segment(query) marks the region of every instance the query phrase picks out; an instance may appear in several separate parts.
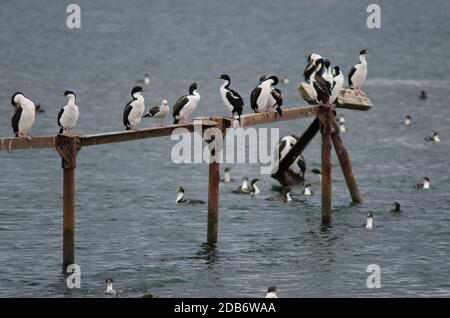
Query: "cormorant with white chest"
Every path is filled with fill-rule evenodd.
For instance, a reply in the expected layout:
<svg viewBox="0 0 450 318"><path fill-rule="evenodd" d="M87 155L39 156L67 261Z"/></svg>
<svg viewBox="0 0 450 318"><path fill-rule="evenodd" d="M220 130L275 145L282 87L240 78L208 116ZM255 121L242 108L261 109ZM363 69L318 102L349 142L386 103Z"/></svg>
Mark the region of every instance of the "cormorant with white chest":
<svg viewBox="0 0 450 318"><path fill-rule="evenodd" d="M279 81L277 76L272 76L267 78L261 77L259 85L252 91L250 100L251 102L251 107L255 113L259 113L271 111L274 108L280 116L282 116L282 112L281 108L283 100L282 99L281 90L275 87Z"/></svg>
<svg viewBox="0 0 450 318"><path fill-rule="evenodd" d="M315 92L317 103L328 104L330 99L331 93L331 84L321 76L324 70L324 59L318 59L315 64L315 69L311 77L311 82L313 89Z"/></svg>
<svg viewBox="0 0 450 318"><path fill-rule="evenodd" d="M67 105L63 106L58 115L58 125L60 126L59 135L67 132L70 133L75 126L78 120L79 116L79 111L78 107L75 103L76 97L75 92L67 90L62 94L68 98L68 102Z"/></svg>
<svg viewBox="0 0 450 318"><path fill-rule="evenodd" d="M177 100L173 108L173 112L174 124L178 124L181 118L185 122L187 122L188 118L196 108L200 99L200 95L197 90L197 83L190 84L189 90L189 94L181 97Z"/></svg>
<svg viewBox="0 0 450 318"><path fill-rule="evenodd" d="M31 139L27 134L33 125L35 118L35 106L33 102L24 96L23 92L16 92L11 99L11 103L15 110L14 114L12 118L12 126L15 137L25 137L30 140Z"/></svg>
<svg viewBox="0 0 450 318"><path fill-rule="evenodd" d="M145 110L145 100L143 94L144 89L140 86L136 86L132 89L131 94L133 99L125 106L123 114L123 123L127 130L135 129L140 123Z"/></svg>
<svg viewBox="0 0 450 318"><path fill-rule="evenodd" d="M240 124L240 116L242 115L244 103L242 97L235 91L229 88L231 82L231 78L227 74L223 74L215 78L222 79L222 84L220 87L220 93L223 101L226 106L230 111L233 118L236 113Z"/></svg>
<svg viewBox="0 0 450 318"><path fill-rule="evenodd" d="M195 204L205 204L205 202L201 200L191 199L184 199L184 190L182 187L178 187L176 190L178 194L176 199L176 203Z"/></svg>
<svg viewBox="0 0 450 318"><path fill-rule="evenodd" d="M335 66L332 71L333 80L331 96L330 99L330 104L334 104L338 97L343 87L344 81L344 76L342 72L340 70L339 66Z"/></svg>
<svg viewBox="0 0 450 318"><path fill-rule="evenodd" d="M360 52L359 59L359 63L353 66L348 76L348 79L350 88L354 89L356 95L361 95L365 96L365 94L361 89L364 82L367 76L367 61L368 51L369 50L365 49Z"/></svg>
<svg viewBox="0 0 450 318"><path fill-rule="evenodd" d="M310 78L315 68L315 64L316 60L323 58L318 54L314 53L310 53L307 58L307 62L308 62L303 73L304 78L307 83L310 83Z"/></svg>

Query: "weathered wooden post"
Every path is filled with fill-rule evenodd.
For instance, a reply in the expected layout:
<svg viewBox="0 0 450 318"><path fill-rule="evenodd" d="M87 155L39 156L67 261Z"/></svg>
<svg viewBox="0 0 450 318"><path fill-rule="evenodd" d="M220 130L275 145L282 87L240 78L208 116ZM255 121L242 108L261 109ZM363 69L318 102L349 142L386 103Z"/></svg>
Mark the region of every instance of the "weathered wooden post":
<svg viewBox="0 0 450 318"><path fill-rule="evenodd" d="M322 186L322 223L328 223L331 221L332 204L332 191L331 168L331 145L332 147L331 134L334 129L333 121L334 121L333 109L331 105L319 105L319 113L320 129L322 137L321 154L321 164Z"/></svg>
<svg viewBox="0 0 450 318"><path fill-rule="evenodd" d="M66 136L61 134L56 137L55 143L56 149L62 158L63 178L63 271L65 274L67 266L75 263L75 178L76 158L77 154L80 149L80 142L78 137L74 136Z"/></svg>

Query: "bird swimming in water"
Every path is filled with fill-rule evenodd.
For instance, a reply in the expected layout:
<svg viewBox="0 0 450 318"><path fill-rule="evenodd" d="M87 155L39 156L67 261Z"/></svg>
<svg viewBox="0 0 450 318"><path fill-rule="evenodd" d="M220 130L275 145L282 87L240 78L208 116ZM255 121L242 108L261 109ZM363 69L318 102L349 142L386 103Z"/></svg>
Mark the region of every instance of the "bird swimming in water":
<svg viewBox="0 0 450 318"><path fill-rule="evenodd" d="M291 192L291 188L289 187L284 187L281 194L269 197L268 197L264 200L271 201L278 201L291 202L292 200L291 195L290 197Z"/></svg>
<svg viewBox="0 0 450 318"><path fill-rule="evenodd" d="M231 117L234 118L235 114L237 114L239 123L240 123L240 116L242 115L244 103L242 97L235 91L228 87L231 82L231 78L227 74L223 74L215 78L222 79L222 84L220 87L220 93L223 101L225 105L231 113Z"/></svg>
<svg viewBox="0 0 450 318"><path fill-rule="evenodd" d="M32 127L34 123L35 117L35 105L30 99L26 98L22 92L17 92L13 94L11 99L11 103L14 108L14 114L12 118L12 126L15 137L26 137L29 141L31 138L27 134Z"/></svg>
<svg viewBox="0 0 450 318"><path fill-rule="evenodd" d="M315 174L319 177L319 181L321 182L322 180L321 171L319 169L315 168L309 171Z"/></svg>
<svg viewBox="0 0 450 318"><path fill-rule="evenodd" d="M113 287L113 279L109 277L109 278L106 279L106 287L105 294L112 295L116 295L117 293L117 292Z"/></svg>
<svg viewBox="0 0 450 318"><path fill-rule="evenodd" d="M177 193L176 203L196 204L205 204L205 202L201 200L186 199L185 201L184 196L185 190L181 187L177 187L176 191L178 194Z"/></svg>
<svg viewBox="0 0 450 318"><path fill-rule="evenodd" d="M410 126L412 121L412 119L410 115L407 115L405 118L404 122L405 126Z"/></svg>
<svg viewBox="0 0 450 318"><path fill-rule="evenodd" d="M425 140L432 143L438 143L440 142L440 138L438 132L434 132L431 136L426 137Z"/></svg>
<svg viewBox="0 0 450 318"><path fill-rule="evenodd" d="M394 201L394 209L391 210L391 212L395 212L397 213L401 212L401 207L400 203L396 201L395 203Z"/></svg>
<svg viewBox="0 0 450 318"><path fill-rule="evenodd" d="M309 184L305 184L304 187L304 191L303 189L302 194L306 196L310 196L314 194L314 193L311 189L311 185Z"/></svg>
<svg viewBox="0 0 450 318"><path fill-rule="evenodd" d="M425 91L421 91L419 96L417 97L422 100L423 100L427 99L427 95Z"/></svg>
<svg viewBox="0 0 450 318"><path fill-rule="evenodd" d="M147 74L145 74L143 79L137 80L137 83L143 84L148 86L149 84L150 86L150 78L149 74L145 73Z"/></svg>
<svg viewBox="0 0 450 318"><path fill-rule="evenodd" d="M353 66L348 76L349 85L354 91L356 95L361 95L365 96L365 94L361 89L364 82L367 76L367 69L368 71L367 63L368 51L369 50L365 49L361 51L360 50L359 61L357 64Z"/></svg>
<svg viewBox="0 0 450 318"><path fill-rule="evenodd" d="M366 224L363 224L362 227L365 227L367 229L373 229L373 215L372 213L368 213L366 217Z"/></svg>
<svg viewBox="0 0 450 318"><path fill-rule="evenodd" d="M252 195L256 195L260 194L260 190L258 186L257 187L257 182L260 180L256 178L252 180L250 186L251 191L250 194Z"/></svg>
<svg viewBox="0 0 450 318"><path fill-rule="evenodd" d="M231 169L228 167L227 166L224 170L224 177L221 181L225 183L229 183L233 181L233 178L231 178Z"/></svg>
<svg viewBox="0 0 450 318"><path fill-rule="evenodd" d="M236 189L232 191L232 193L241 194L248 194L252 191L251 190L248 185L248 177L246 176L245 175L242 179L242 185L240 186Z"/></svg>
<svg viewBox="0 0 450 318"><path fill-rule="evenodd" d="M132 100L125 106L123 114L123 123L127 130L136 129L140 123L145 110L145 100L143 95L144 89L140 86L135 86L131 92Z"/></svg>
<svg viewBox="0 0 450 318"><path fill-rule="evenodd" d="M264 76L262 76L258 85L251 93L250 99L251 103L251 107L255 113L259 113L268 112L275 109L280 116L282 116L282 112L281 108L283 100L282 97L281 90L275 87L279 81L277 76L272 76L267 78Z"/></svg>
<svg viewBox="0 0 450 318"><path fill-rule="evenodd" d="M71 133L72 129L76 126L79 116L79 111L78 107L75 103L76 97L75 92L67 90L61 95L68 97L68 103L62 107L59 113L57 122L60 128L59 134Z"/></svg>
<svg viewBox="0 0 450 318"><path fill-rule="evenodd" d="M160 297L152 293L146 293L140 298L158 298Z"/></svg>
<svg viewBox="0 0 450 318"><path fill-rule="evenodd" d="M338 118L338 123L346 123L346 119L345 118L341 113Z"/></svg>
<svg viewBox="0 0 450 318"><path fill-rule="evenodd" d="M430 179L427 177L423 177L422 180L422 182L415 185L414 188L419 189L430 189Z"/></svg>
<svg viewBox="0 0 450 318"><path fill-rule="evenodd" d="M144 118L159 118L160 120L160 124L163 125L163 121L165 117L169 114L170 110L167 100L163 99L160 104L161 105L152 107L143 117Z"/></svg>
<svg viewBox="0 0 450 318"><path fill-rule="evenodd" d="M347 132L347 129L345 123L339 123L339 130L342 134L343 133Z"/></svg>
<svg viewBox="0 0 450 318"><path fill-rule="evenodd" d="M283 76L281 81L282 81L283 84L288 85L290 82L289 78L287 76Z"/></svg>
<svg viewBox="0 0 450 318"><path fill-rule="evenodd" d="M278 298L277 291L278 293L278 290L276 286L272 286L268 288L268 291L265 298Z"/></svg>
<svg viewBox="0 0 450 318"><path fill-rule="evenodd" d="M340 70L339 66L335 66L332 71L332 90L330 99L330 103L333 104L336 102L339 95L343 87L344 81L344 76L342 72Z"/></svg>
<svg viewBox="0 0 450 318"><path fill-rule="evenodd" d="M177 100L173 108L173 112L174 124L178 124L182 119L183 123L187 122L189 117L197 107L200 100L200 95L197 90L197 83L194 82L190 85L189 90L189 94L181 97Z"/></svg>
<svg viewBox="0 0 450 318"><path fill-rule="evenodd" d="M38 113L43 113L46 111L41 106L40 104L36 104L35 107L35 112Z"/></svg>
<svg viewBox="0 0 450 318"><path fill-rule="evenodd" d="M310 83L311 76L315 68L315 63L318 59L322 59L322 58L319 54L313 53L312 53L308 55L307 60L307 64L304 70L303 74L304 78L307 83Z"/></svg>

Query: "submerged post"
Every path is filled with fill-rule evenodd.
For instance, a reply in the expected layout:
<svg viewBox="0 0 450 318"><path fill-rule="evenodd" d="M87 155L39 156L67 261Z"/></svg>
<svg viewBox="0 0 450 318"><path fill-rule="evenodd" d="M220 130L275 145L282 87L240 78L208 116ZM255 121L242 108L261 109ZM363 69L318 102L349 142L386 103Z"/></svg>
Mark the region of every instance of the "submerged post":
<svg viewBox="0 0 450 318"><path fill-rule="evenodd" d="M331 138L331 134L333 131L333 124L334 118L331 105L320 105L319 108L320 131L322 136L321 155L321 164L322 186L322 223L328 223L331 221L332 205L332 192L331 169L331 147L332 143Z"/></svg>
<svg viewBox="0 0 450 318"><path fill-rule="evenodd" d="M73 136L57 135L55 144L56 149L62 158L63 178L63 271L65 274L67 266L75 263L75 179L76 157L80 147L80 142L78 138Z"/></svg>

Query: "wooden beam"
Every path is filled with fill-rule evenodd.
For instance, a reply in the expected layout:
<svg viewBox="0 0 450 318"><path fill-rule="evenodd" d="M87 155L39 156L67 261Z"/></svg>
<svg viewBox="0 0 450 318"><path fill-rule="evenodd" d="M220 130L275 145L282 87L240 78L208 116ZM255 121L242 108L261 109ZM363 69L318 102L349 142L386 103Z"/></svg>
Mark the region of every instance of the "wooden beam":
<svg viewBox="0 0 450 318"><path fill-rule="evenodd" d="M355 94L354 90L346 88L348 89L342 89L337 99L336 106L338 108L344 108L349 109L366 111L370 109L373 105L371 101L367 97L363 96L359 96ZM305 82L301 82L298 87L298 90L302 98L310 104L316 104L316 102L313 98L312 87Z"/></svg>
<svg viewBox="0 0 450 318"><path fill-rule="evenodd" d="M96 145L113 143L151 138L166 136L170 135L179 128L183 128L188 131L193 132L195 127L194 123L187 123L189 124L169 125L162 127L155 127L136 130L122 131L118 132L102 133L87 135L83 135L79 137L81 142L81 146L91 146ZM214 121L204 120L201 123L202 129L213 127L217 125Z"/></svg>
<svg viewBox="0 0 450 318"><path fill-rule="evenodd" d="M322 133L321 158L321 170L322 182L321 180L322 188L322 220L325 224L329 223L331 219L332 207L332 191L331 168L331 137L329 133Z"/></svg>
<svg viewBox="0 0 450 318"><path fill-rule="evenodd" d="M12 137L0 138L0 150L9 150L32 149L55 148L55 140L56 136L37 136L35 137L31 137L31 140L29 140L25 137Z"/></svg>
<svg viewBox="0 0 450 318"><path fill-rule="evenodd" d="M288 120L300 118L315 117L318 113L318 106L314 105L315 106L298 107L286 109L283 108L283 116L278 115L276 112L259 113L253 114L241 115L241 127L257 125Z"/></svg>
<svg viewBox="0 0 450 318"><path fill-rule="evenodd" d="M314 120L285 157L280 161L278 166L278 170L274 173L271 176L279 181L282 185L289 185L289 178L286 174L289 168L300 154L302 153L311 140L312 140L319 130L320 123L318 118L315 118Z"/></svg>

